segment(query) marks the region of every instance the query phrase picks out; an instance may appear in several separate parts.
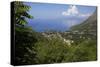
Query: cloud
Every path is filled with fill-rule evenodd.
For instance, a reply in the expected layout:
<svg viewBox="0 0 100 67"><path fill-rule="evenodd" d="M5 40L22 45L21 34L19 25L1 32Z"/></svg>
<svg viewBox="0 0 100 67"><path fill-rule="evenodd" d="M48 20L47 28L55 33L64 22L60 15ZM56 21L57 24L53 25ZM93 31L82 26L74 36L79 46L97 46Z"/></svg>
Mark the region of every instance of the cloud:
<svg viewBox="0 0 100 67"><path fill-rule="evenodd" d="M67 15L77 15L79 12L76 6L72 6L72 4L67 11L62 12L62 14L66 16Z"/></svg>
<svg viewBox="0 0 100 67"><path fill-rule="evenodd" d="M83 17L87 17L91 15L92 14L87 13L89 14L84 14L80 13L78 9L75 5L71 5L67 10L62 12L62 15L67 16L72 16Z"/></svg>

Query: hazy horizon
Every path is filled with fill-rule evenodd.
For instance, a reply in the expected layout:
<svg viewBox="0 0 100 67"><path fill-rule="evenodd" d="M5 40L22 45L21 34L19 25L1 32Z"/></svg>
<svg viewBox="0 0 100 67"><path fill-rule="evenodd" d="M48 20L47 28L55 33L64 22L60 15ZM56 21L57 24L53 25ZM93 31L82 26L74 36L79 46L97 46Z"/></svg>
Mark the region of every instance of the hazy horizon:
<svg viewBox="0 0 100 67"><path fill-rule="evenodd" d="M96 8L95 6L90 6L74 5L61 4L57 4L41 3L36 3L26 2L24 3L28 5L32 7L31 8L29 12L28 13L32 15L34 18L35 19L27 19L29 27L30 26L32 26L33 29L38 32L42 32L48 30L50 30L61 31L61 32L69 30L71 26L72 27L73 26L81 23L85 20L90 16L92 15Z"/></svg>

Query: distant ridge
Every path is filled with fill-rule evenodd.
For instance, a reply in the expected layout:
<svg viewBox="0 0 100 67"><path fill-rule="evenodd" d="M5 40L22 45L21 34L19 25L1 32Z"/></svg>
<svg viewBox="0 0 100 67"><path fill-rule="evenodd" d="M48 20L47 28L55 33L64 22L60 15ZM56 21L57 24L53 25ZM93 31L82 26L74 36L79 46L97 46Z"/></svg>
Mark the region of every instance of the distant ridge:
<svg viewBox="0 0 100 67"><path fill-rule="evenodd" d="M74 26L70 28L72 29L69 30L74 31L85 32L92 33L96 33L97 31L97 7L96 9L92 15L86 20L82 23Z"/></svg>

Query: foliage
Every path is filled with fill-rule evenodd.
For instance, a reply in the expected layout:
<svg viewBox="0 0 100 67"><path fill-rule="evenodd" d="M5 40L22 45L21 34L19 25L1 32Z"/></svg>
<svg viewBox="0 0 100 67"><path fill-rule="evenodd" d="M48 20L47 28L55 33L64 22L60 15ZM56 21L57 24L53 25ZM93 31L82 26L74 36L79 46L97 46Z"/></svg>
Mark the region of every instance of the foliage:
<svg viewBox="0 0 100 67"><path fill-rule="evenodd" d="M90 61L98 59L95 57L97 57L97 53L95 52L97 52L96 48L97 50L96 46L97 48L96 44L96 40L86 40L82 42L78 45L73 47L75 48L71 49L71 54L70 54L68 59L67 60L71 62L85 61Z"/></svg>
<svg viewBox="0 0 100 67"><path fill-rule="evenodd" d="M15 24L22 25L23 25L27 24L26 18L34 18L32 16L28 14L28 12L31 7L27 5L23 4L23 2L19 2L18 1L14 2L14 14L15 20Z"/></svg>
<svg viewBox="0 0 100 67"><path fill-rule="evenodd" d="M41 41L37 42L35 48L36 46L36 53L37 51L36 59L36 63L40 64L45 63L53 63L62 62L63 58L64 60L64 55L66 55L68 51L68 46L65 44L59 39L53 39L51 40L45 39L45 41Z"/></svg>
<svg viewBox="0 0 100 67"><path fill-rule="evenodd" d="M15 1L14 4L14 19L15 33L14 31L15 35L15 56L13 57L15 57L14 61L15 65L31 64L33 62L34 58L33 58L35 55L36 54L33 45L34 47L34 44L37 40L35 36L35 32L29 27L24 26L27 24L26 18L30 18L28 19L32 18L32 16L28 14L28 12L30 8L31 7L26 5L22 2L19 2Z"/></svg>
<svg viewBox="0 0 100 67"><path fill-rule="evenodd" d="M36 46L36 53L37 53L35 62L37 63L35 64L39 64L48 63L46 64L50 63L54 63L67 62L71 62L86 61L90 61L98 59L95 57L97 57L96 50L97 49L96 46L96 40L85 40L78 44L77 45L73 44L71 47L64 43L59 39L53 39L51 40L46 40L44 43L43 41L37 42L35 48Z"/></svg>
<svg viewBox="0 0 100 67"><path fill-rule="evenodd" d="M68 62L85 61L96 60L97 58L97 52L96 48L97 50L96 34L94 35L93 33L93 35L89 33L88 35L85 31L85 34L79 35L81 34L73 34L73 32L69 32L71 33L67 35L64 35L64 33L60 34L62 33L58 32L60 35L66 39L69 39L74 41L74 43L70 45L69 47L67 43L63 43L65 42L58 37L56 35L53 39L53 37L45 37L40 33L35 31L30 27L25 26L27 23L26 18L32 18L32 16L28 14L28 12L30 8L30 6L28 6L21 2L14 2L14 6L15 6L14 10L15 14L14 12L15 21L14 19L15 27L15 33L14 31L15 39L15 60L14 58L15 65L19 65L32 64L36 64L55 63ZM43 33L49 33L47 32L51 33L52 32L52 34L56 34L56 31L55 31L47 31ZM80 36L85 37L84 39L80 38ZM72 36L72 38L69 37Z"/></svg>
<svg viewBox="0 0 100 67"><path fill-rule="evenodd" d="M15 34L15 62L17 65L22 64L31 64L33 62L34 58L33 58L35 55L36 54L34 48L34 43L38 41L37 40L35 36L35 31L34 33L31 29L27 28L20 27L16 27L15 31L16 29Z"/></svg>

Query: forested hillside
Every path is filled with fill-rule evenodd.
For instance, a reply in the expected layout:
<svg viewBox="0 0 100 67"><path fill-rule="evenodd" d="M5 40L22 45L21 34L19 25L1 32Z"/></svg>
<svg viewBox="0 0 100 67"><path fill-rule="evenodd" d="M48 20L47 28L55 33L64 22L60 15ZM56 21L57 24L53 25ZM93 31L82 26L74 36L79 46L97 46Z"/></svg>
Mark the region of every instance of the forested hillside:
<svg viewBox="0 0 100 67"><path fill-rule="evenodd" d="M97 31L97 10L95 10L95 12L86 20L82 23L78 25L71 27L71 30L73 31L77 30L75 31L83 31L81 32L85 31L83 32L94 33L92 32L96 33Z"/></svg>
<svg viewBox="0 0 100 67"><path fill-rule="evenodd" d="M22 2L14 2L13 4L15 5L14 18L15 18L13 24L14 22L15 30L15 49L14 64L17 65L37 64L42 64L59 63L71 62L88 61L95 61L97 58L97 42L96 37L97 37L96 33L97 23L97 11L94 12L92 16L91 16L81 24L76 26L72 27L71 31L63 32L51 31L41 32L37 32L27 25L30 22L27 22L26 18L29 19L34 19L35 17L28 14L29 9L31 9L31 7L27 5L26 5ZM93 35L92 33L93 31Z"/></svg>

